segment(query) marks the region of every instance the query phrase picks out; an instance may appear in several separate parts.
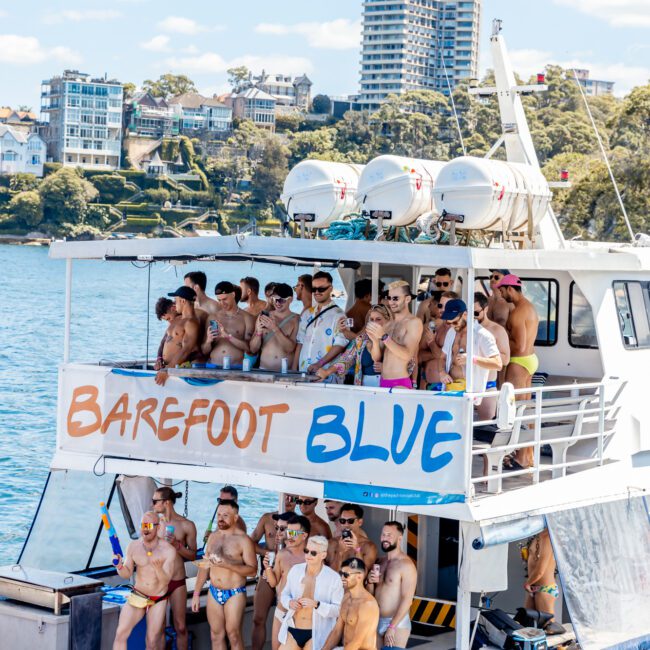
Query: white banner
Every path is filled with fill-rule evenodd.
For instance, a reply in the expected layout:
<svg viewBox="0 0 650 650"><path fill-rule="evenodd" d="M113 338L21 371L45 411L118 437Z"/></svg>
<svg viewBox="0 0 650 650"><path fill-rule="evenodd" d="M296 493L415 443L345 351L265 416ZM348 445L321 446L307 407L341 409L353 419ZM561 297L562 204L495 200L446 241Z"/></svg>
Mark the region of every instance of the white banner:
<svg viewBox="0 0 650 650"><path fill-rule="evenodd" d="M154 383L154 373L69 364L60 370L58 450L97 457L108 456L226 468L323 481L326 496L370 503L417 504L463 502L467 471L465 398L452 396L436 396L426 392L398 390L390 393L385 389L357 389L346 386L219 381L209 384L171 377L163 388Z"/></svg>

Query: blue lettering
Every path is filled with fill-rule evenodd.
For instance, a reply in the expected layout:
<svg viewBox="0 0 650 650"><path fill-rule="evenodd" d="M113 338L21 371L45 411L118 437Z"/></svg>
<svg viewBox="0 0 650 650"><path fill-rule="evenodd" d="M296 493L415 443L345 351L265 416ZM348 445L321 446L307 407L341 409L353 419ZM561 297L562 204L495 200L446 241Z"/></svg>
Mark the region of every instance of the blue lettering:
<svg viewBox="0 0 650 650"><path fill-rule="evenodd" d="M350 433L343 423L345 411L342 407L334 405L328 405L314 409L311 425L306 444L307 459L313 463L326 463L340 459L349 453L352 445ZM339 437L344 444L337 449L329 449L323 444L315 444L315 438L324 435L334 435Z"/></svg>
<svg viewBox="0 0 650 650"><path fill-rule="evenodd" d="M424 408L420 405L417 406L414 423L408 438L405 443L402 452L398 451L398 445L400 440L404 422L404 413L403 408L399 405L395 403L394 408L393 431L391 441L391 452L393 460L396 464L403 464L409 457L422 424L424 415Z"/></svg>
<svg viewBox="0 0 650 650"><path fill-rule="evenodd" d="M424 438L422 451L421 464L423 471L430 473L435 472L439 470L451 462L453 455L451 452L445 452L437 456L432 456L433 449L438 444L461 439L461 435L455 432L441 433L437 431L437 427L440 422L453 420L452 414L445 411L436 411L432 415L427 427Z"/></svg>
<svg viewBox="0 0 650 650"><path fill-rule="evenodd" d="M354 447L350 456L350 461L358 461L370 459L376 459L385 462L389 456L388 450L380 446L371 444L363 445L361 444L363 432L363 427L365 416L365 402L361 401L359 407L359 416Z"/></svg>

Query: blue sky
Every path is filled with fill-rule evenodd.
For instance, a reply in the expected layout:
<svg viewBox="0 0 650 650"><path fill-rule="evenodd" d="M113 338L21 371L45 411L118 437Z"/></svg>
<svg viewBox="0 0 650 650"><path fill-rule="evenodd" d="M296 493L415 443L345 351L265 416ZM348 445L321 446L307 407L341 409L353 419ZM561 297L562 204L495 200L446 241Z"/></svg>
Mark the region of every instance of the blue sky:
<svg viewBox="0 0 650 650"><path fill-rule="evenodd" d="M236 2L186 0L182 3L169 0L50 0L30 3L0 0L0 106L26 104L38 109L41 80L70 67L98 76L104 74L137 84L168 71L188 73L204 94L227 91L226 68L243 63L258 73L263 68L270 72L307 73L314 83L314 91L337 95L358 91L361 0L330 0L326 2L247 0ZM550 62L592 69L592 77L614 81L617 95L650 79L650 0L482 0L481 70L489 66L488 37L492 18L503 18L505 35L516 70L526 77Z"/></svg>

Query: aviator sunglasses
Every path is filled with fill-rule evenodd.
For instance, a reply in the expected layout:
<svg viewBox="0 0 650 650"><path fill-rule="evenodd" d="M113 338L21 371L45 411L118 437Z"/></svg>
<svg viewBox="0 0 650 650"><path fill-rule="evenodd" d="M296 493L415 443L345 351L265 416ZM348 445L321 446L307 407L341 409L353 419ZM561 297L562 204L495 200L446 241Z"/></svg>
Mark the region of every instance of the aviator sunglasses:
<svg viewBox="0 0 650 650"><path fill-rule="evenodd" d="M315 557L321 552L316 550L311 550L306 548L305 547L304 552L307 556L308 555Z"/></svg>
<svg viewBox="0 0 650 650"><path fill-rule="evenodd" d="M437 281L434 283L436 287L440 288L443 287L447 287L451 284L450 281Z"/></svg>

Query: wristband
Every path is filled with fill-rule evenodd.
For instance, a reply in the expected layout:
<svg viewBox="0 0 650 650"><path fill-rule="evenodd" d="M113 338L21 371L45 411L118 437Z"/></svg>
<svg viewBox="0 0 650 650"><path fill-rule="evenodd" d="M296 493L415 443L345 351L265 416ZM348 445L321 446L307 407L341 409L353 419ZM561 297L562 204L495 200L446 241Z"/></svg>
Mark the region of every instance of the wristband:
<svg viewBox="0 0 650 650"><path fill-rule="evenodd" d="M355 547L355 553L360 553L361 551L361 547L357 547L356 549Z"/></svg>
<svg viewBox="0 0 650 650"><path fill-rule="evenodd" d="M397 627L392 623L391 623L388 625L388 629L391 629L393 630Z"/></svg>
<svg viewBox="0 0 650 650"><path fill-rule="evenodd" d="M389 334L385 334L381 337L380 341L385 343L386 342L391 338Z"/></svg>

